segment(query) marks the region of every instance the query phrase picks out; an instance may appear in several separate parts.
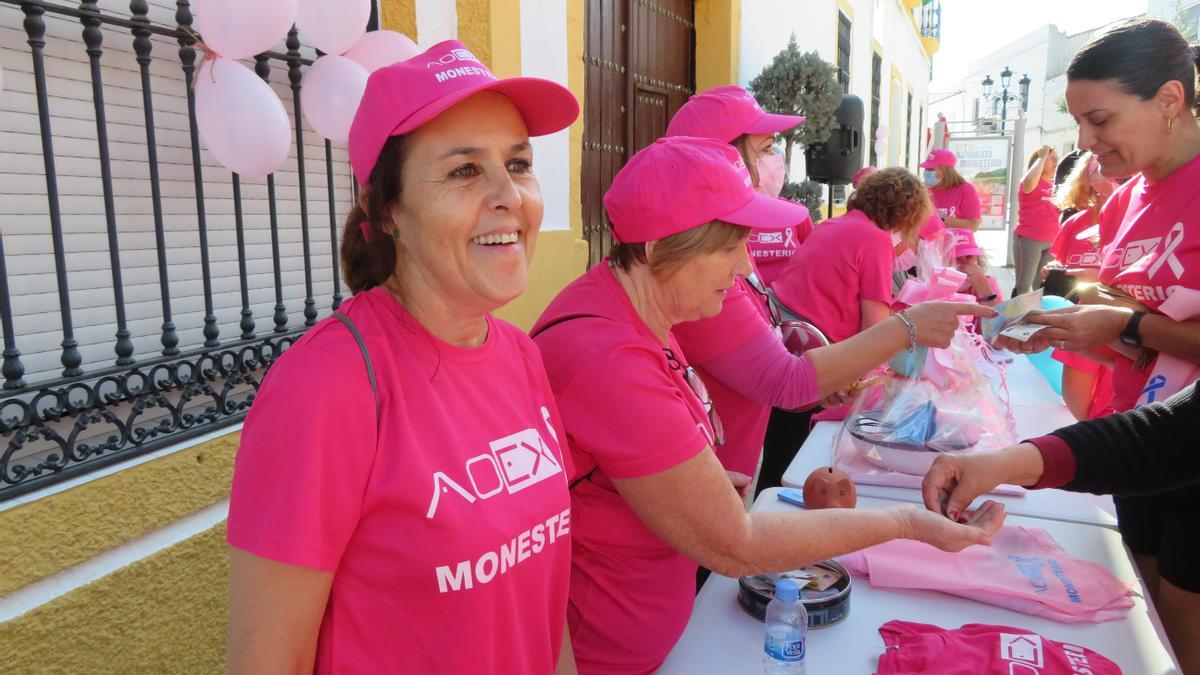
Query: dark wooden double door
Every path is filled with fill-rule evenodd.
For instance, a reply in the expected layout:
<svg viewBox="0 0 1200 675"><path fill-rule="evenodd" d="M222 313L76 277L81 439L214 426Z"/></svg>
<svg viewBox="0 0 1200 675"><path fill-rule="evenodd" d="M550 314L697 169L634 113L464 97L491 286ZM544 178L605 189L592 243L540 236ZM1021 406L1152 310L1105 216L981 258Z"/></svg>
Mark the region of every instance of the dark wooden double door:
<svg viewBox="0 0 1200 675"><path fill-rule="evenodd" d="M584 54L585 84L582 184L583 232L589 244L589 266L604 258L611 246L610 226L601 201L615 174L634 153L662 136L672 116L694 91L695 53L694 0L585 0L586 37Z"/></svg>

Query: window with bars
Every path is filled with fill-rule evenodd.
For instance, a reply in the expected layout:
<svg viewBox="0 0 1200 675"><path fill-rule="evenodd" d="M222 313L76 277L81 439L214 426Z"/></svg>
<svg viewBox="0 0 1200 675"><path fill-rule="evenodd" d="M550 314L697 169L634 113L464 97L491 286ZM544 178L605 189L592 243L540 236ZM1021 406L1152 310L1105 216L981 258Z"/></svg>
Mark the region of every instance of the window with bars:
<svg viewBox="0 0 1200 675"><path fill-rule="evenodd" d="M881 90L882 56L878 53L873 53L872 60L871 109L870 160L870 165L879 166L878 154L875 146L875 142L880 124Z"/></svg>
<svg viewBox="0 0 1200 675"><path fill-rule="evenodd" d="M851 34L852 24L849 18L843 13L839 12L837 51L837 66L838 70L837 79L842 84L845 93L849 93L851 52Z"/></svg>

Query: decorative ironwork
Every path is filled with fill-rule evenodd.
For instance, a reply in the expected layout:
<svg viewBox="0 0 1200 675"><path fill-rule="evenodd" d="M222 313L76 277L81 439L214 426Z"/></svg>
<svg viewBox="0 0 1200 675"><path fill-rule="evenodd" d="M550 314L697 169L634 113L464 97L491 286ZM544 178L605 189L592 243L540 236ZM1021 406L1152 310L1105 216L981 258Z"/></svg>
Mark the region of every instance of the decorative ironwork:
<svg viewBox="0 0 1200 675"><path fill-rule="evenodd" d="M0 501L233 424L244 418L269 366L314 323L319 313L314 300L302 132L296 124L306 294L303 325L289 327L280 260L280 219L276 201L274 175L267 178L275 301L272 330L259 337L250 304L241 178L233 173L232 181L241 301L240 338L221 343L214 310L203 180L192 83L198 67L190 2L177 0L174 27L152 24L148 0L130 0L128 17L104 14L97 0L81 0L75 7L41 0L0 0L0 5L19 8L31 54L46 180L49 219L62 332L61 352L62 376L28 378L15 331L3 235L0 231L0 328L3 332L2 387L0 391ZM102 192L116 323L112 366L85 368L74 336L45 63L47 13L78 19L90 68ZM162 318L159 353L136 354L127 322L122 272L101 67L105 27L123 29L131 37L141 85L148 175ZM173 317L151 79L152 36L176 41L186 92L204 299L203 346L182 351ZM288 53L267 52L256 57L255 72L266 81L273 61L287 63L297 122L301 121L299 103L302 69L313 61L301 57L299 40L294 28L287 40ZM342 301L338 264L333 147L325 142L334 292L331 305L335 310Z"/></svg>

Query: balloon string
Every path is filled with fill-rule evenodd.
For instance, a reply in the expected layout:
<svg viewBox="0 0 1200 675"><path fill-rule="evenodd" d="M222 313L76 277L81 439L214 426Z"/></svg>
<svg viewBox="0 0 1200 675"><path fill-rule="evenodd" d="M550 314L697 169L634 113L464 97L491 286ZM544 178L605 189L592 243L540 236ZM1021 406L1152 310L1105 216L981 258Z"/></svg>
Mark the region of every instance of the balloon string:
<svg viewBox="0 0 1200 675"><path fill-rule="evenodd" d="M202 62L213 61L222 56L203 41L200 35L191 28L182 28L181 31L193 41L193 48L199 50L202 54ZM210 79L215 84L215 77L210 66ZM195 86L194 80L191 86Z"/></svg>

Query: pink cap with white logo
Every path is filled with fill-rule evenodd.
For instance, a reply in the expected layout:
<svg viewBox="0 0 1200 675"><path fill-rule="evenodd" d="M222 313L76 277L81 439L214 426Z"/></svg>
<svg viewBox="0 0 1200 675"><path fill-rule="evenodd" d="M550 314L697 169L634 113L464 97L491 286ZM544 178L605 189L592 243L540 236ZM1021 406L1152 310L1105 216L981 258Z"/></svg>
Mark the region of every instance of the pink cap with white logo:
<svg viewBox="0 0 1200 675"><path fill-rule="evenodd" d="M525 77L499 79L460 42L448 39L411 58L378 70L371 74L351 127L349 138L349 153L354 172L360 184L366 184L388 137L406 134L432 119L448 108L476 93L487 90L499 92L510 99L523 117L530 137L552 133L567 127L578 117L579 105L568 89L552 81Z"/></svg>
<svg viewBox="0 0 1200 675"><path fill-rule="evenodd" d="M948 230L954 237L954 257L957 258L967 256L980 256L984 255L984 251L976 242L974 234L971 230L963 228L951 228Z"/></svg>
<svg viewBox="0 0 1200 675"><path fill-rule="evenodd" d="M716 139L728 143L745 134L773 134L791 129L805 121L803 116L766 113L751 95L740 87L730 85L717 87L692 96L675 114L668 126L665 136L690 136Z"/></svg>
<svg viewBox="0 0 1200 675"><path fill-rule="evenodd" d="M657 240L717 220L762 230L783 230L803 222L808 216L807 208L786 200L762 195L753 189L750 175L737 150L727 143L712 139L677 136L662 138L635 154L617 174L603 200L616 239L625 243L637 243Z"/></svg>
<svg viewBox="0 0 1200 675"><path fill-rule="evenodd" d="M925 161L918 165L922 168L931 170L941 166L947 166L954 167L957 163L957 156L952 152L945 149L933 149L930 153Z"/></svg>

